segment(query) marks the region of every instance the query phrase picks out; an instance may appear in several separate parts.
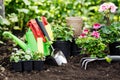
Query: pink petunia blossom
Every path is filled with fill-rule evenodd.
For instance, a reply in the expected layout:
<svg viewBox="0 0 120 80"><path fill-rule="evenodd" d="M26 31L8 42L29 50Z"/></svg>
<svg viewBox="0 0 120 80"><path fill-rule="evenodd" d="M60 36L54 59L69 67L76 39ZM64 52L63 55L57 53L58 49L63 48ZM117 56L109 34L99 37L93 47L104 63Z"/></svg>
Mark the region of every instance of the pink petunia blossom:
<svg viewBox="0 0 120 80"><path fill-rule="evenodd" d="M88 34L89 30L88 29L84 29L83 32L84 34Z"/></svg>
<svg viewBox="0 0 120 80"><path fill-rule="evenodd" d="M100 37L100 33L97 31L93 31L91 35L95 37L95 38L99 38Z"/></svg>
<svg viewBox="0 0 120 80"><path fill-rule="evenodd" d="M96 22L93 26L93 28L97 30L98 29L101 27L101 24L97 23Z"/></svg>
<svg viewBox="0 0 120 80"><path fill-rule="evenodd" d="M80 36L80 38L85 38L86 36L85 32L84 34L83 32Z"/></svg>
<svg viewBox="0 0 120 80"><path fill-rule="evenodd" d="M119 8L113 3L109 3L109 5L111 13L115 13L117 8Z"/></svg>

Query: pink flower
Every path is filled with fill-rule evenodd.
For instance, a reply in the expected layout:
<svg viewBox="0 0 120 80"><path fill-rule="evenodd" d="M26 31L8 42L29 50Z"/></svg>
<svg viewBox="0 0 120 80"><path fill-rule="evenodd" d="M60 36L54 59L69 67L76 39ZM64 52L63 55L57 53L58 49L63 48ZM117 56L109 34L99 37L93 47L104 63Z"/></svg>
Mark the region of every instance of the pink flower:
<svg viewBox="0 0 120 80"><path fill-rule="evenodd" d="M109 6L111 13L115 13L117 8L119 7L116 7L116 5L112 3L109 3Z"/></svg>
<svg viewBox="0 0 120 80"><path fill-rule="evenodd" d="M99 11L100 12L101 12L105 11L109 9L109 4L108 3L104 3L100 6Z"/></svg>
<svg viewBox="0 0 120 80"><path fill-rule="evenodd" d="M98 23L95 23L93 26L94 29L98 29L102 26Z"/></svg>
<svg viewBox="0 0 120 80"><path fill-rule="evenodd" d="M110 10L112 14L113 13L116 12L116 9L119 8L114 5L116 4L109 2L111 3L104 3L100 6L99 11L100 12L107 11L105 10Z"/></svg>
<svg viewBox="0 0 120 80"><path fill-rule="evenodd" d="M93 31L91 35L97 38L99 38L100 37L100 33L96 32L98 31Z"/></svg>
<svg viewBox="0 0 120 80"><path fill-rule="evenodd" d="M88 29L84 29L83 32L84 34L88 34L89 30Z"/></svg>
<svg viewBox="0 0 120 80"><path fill-rule="evenodd" d="M83 32L80 36L81 38L85 38L86 36L85 32L84 34Z"/></svg>

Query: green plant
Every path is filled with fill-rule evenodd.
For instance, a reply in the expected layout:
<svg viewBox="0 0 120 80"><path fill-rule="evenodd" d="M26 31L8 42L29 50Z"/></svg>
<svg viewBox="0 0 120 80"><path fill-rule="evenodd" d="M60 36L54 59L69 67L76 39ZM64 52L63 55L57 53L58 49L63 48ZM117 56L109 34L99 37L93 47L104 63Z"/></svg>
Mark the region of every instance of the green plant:
<svg viewBox="0 0 120 80"><path fill-rule="evenodd" d="M21 56L22 52L20 54L19 52L17 53L12 52L11 56L10 57L10 61L13 62L11 61L18 62L21 60Z"/></svg>
<svg viewBox="0 0 120 80"><path fill-rule="evenodd" d="M65 23L66 21L66 17L73 16L80 16L84 20L86 27L89 23L89 25L93 24L93 22L102 21L104 21L100 19L102 15L97 12L99 4L105 2L105 0L96 0L98 1L92 0L81 0L83 1L77 0L66 0L66 2L63 0L32 0L4 0L5 6L6 19L8 20L10 24L11 25L4 26L8 28L11 28L7 30L17 29L23 31L26 27L26 23L31 19L35 18L39 16L43 16L47 17L49 23L51 23L53 25L57 24L61 25L61 23ZM15 22L10 23L9 19L9 15L11 15L14 14L17 16L18 20L19 21ZM119 15L120 13L120 9L119 11L115 17L114 20L120 21ZM120 4L118 4L120 1L118 0L111 0L118 6L120 6ZM13 6L14 4L14 8Z"/></svg>
<svg viewBox="0 0 120 80"><path fill-rule="evenodd" d="M107 50L108 53L108 44L111 43L115 42L120 40L120 23L118 21L114 21L114 14L115 14L118 7L114 5L116 4L109 2L108 3L104 3L100 6L99 11L99 13L100 11L102 15L101 17L101 21L100 19L101 24L97 23L94 24L92 28L92 33L87 30L83 30L83 32L80 36L76 41L77 44L82 47L82 54L83 52L91 55L97 57L105 57L104 52ZM90 33L89 35L87 34ZM107 52L106 54L108 54Z"/></svg>
<svg viewBox="0 0 120 80"><path fill-rule="evenodd" d="M66 25L61 26L63 25L56 25L55 27L54 25L53 32L54 34L53 35L55 40L68 41L72 41L73 35L73 31L71 27L67 27Z"/></svg>
<svg viewBox="0 0 120 80"><path fill-rule="evenodd" d="M107 26L102 26L100 30L99 31L103 40L104 43L106 44L113 43L119 41L120 41L120 23L118 22L113 22L111 25Z"/></svg>
<svg viewBox="0 0 120 80"><path fill-rule="evenodd" d="M33 60L40 60L44 61L45 59L45 58L44 54L37 51L38 52L34 52L33 55Z"/></svg>
<svg viewBox="0 0 120 80"><path fill-rule="evenodd" d="M115 11L119 8L113 3L109 2L107 3L103 3L101 6L100 4L99 13L100 11L103 16L104 17L100 20L102 20L101 25L102 26L100 30L99 29L100 35L102 38L104 43L106 44L113 43L117 41L119 41L120 37L120 27L119 29L120 25L119 21L114 21L115 15L117 12Z"/></svg>
<svg viewBox="0 0 120 80"><path fill-rule="evenodd" d="M32 60L33 56L31 52L29 50L25 52L20 49L21 50L16 50L14 53L13 51L10 57L10 61L16 62L28 60Z"/></svg>
<svg viewBox="0 0 120 80"><path fill-rule="evenodd" d="M10 22L5 18L3 18L0 14L0 40L2 40L1 37L2 39L2 34L5 30L9 30L8 29L6 26L10 25Z"/></svg>
<svg viewBox="0 0 120 80"><path fill-rule="evenodd" d="M81 36L76 39L76 44L80 47L82 48L81 53L82 54L87 54L91 57L105 57L106 53L105 55L104 51L106 47L106 46L102 41L101 37L100 37L98 32L94 31L92 32L88 32L88 29L86 29L82 31L84 32L80 35Z"/></svg>
<svg viewBox="0 0 120 80"><path fill-rule="evenodd" d="M33 53L29 50L28 50L23 54L22 55L22 60L24 61L28 60L32 60L33 56Z"/></svg>

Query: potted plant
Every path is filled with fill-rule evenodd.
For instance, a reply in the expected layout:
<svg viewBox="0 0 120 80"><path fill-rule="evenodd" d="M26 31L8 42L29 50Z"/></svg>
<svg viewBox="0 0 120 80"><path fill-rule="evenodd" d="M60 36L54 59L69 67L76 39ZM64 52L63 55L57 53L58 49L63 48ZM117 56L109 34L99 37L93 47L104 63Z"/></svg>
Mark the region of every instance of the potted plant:
<svg viewBox="0 0 120 80"><path fill-rule="evenodd" d="M53 43L53 47L56 48L60 49L64 54L67 59L70 55L71 51L71 43L73 36L73 32L71 27L67 27L66 25L60 26L62 25L56 25L53 30L54 35L53 33L54 39L55 41Z"/></svg>
<svg viewBox="0 0 120 80"><path fill-rule="evenodd" d="M100 36L99 32L96 30L92 30L92 32L90 28L90 30L88 29L83 29L83 31L81 35L77 38L76 39L76 44L80 47L82 48L81 53L82 54L86 54L91 57L95 57L93 58L97 57L101 58L99 57L105 57L106 55L104 52L104 51L106 47L106 45L102 42L102 38Z"/></svg>
<svg viewBox="0 0 120 80"><path fill-rule="evenodd" d="M118 7L113 3L109 2L111 3L104 3L100 6L99 10L103 15L104 19L103 17L102 23L103 21L104 23L99 31L103 41L108 47L108 50L110 50L110 55L120 55L120 49L116 46L120 45L120 23L117 21L113 21L114 14L115 14Z"/></svg>
<svg viewBox="0 0 120 80"><path fill-rule="evenodd" d="M12 69L19 72L23 71L22 65L22 61L21 57L24 52L21 50L17 50L16 52L12 52L11 56L10 57L10 61L12 64Z"/></svg>
<svg viewBox="0 0 120 80"><path fill-rule="evenodd" d="M115 14L117 8L114 3L108 2L110 3L104 3L100 6L99 11L100 12L104 15L100 17L102 18L100 23L95 23L91 29L90 31L93 31L91 32L88 31L90 30L86 30L86 29L82 31L84 32L80 35L81 36L77 38L76 41L77 44L82 47L82 53L87 53L91 55L89 56L102 57L106 57L104 56L108 54L113 55L119 55L120 53L120 52L117 51L120 51L119 48L116 47L116 43L118 47L119 43L120 37L120 23L117 21L113 21L113 14ZM109 54L109 50L110 48L110 52ZM89 36L88 34L89 33ZM96 38L93 38L94 37ZM119 50L116 50L117 49Z"/></svg>
<svg viewBox="0 0 120 80"><path fill-rule="evenodd" d="M103 37L103 41L107 46L108 44L108 49L110 53L108 54L113 55L120 55L120 49L116 46L119 46L120 44L120 24L117 22L112 23L110 26L103 26L100 31L101 35L102 39Z"/></svg>
<svg viewBox="0 0 120 80"><path fill-rule="evenodd" d="M34 52L33 55L33 70L38 70L39 71L43 70L44 65L45 57L43 53L36 51L38 52Z"/></svg>
<svg viewBox="0 0 120 80"><path fill-rule="evenodd" d="M76 56L80 55L81 49L81 47L76 44L75 39L77 38L73 38L71 44L71 56Z"/></svg>
<svg viewBox="0 0 120 80"><path fill-rule="evenodd" d="M29 50L28 50L22 54L23 69L25 71L32 71L33 69L33 63L32 59L33 55L31 51Z"/></svg>
<svg viewBox="0 0 120 80"><path fill-rule="evenodd" d="M29 50L25 52L20 49L21 50L17 50L11 54L10 59L11 63L12 61L12 66L15 71L31 71L33 67L32 68L33 64L31 60L32 60L32 54Z"/></svg>

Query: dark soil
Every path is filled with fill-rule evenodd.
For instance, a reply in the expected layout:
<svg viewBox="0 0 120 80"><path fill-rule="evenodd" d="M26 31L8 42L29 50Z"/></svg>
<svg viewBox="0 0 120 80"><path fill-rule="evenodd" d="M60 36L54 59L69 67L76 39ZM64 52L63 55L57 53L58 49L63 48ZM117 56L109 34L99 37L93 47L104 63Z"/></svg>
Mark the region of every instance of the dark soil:
<svg viewBox="0 0 120 80"><path fill-rule="evenodd" d="M88 64L87 70L83 70L85 69L81 68L81 64L79 63L80 59L82 56L79 55L79 56L70 57L68 60L68 64L60 66L55 66L45 65L44 69L43 71L39 71L23 72L15 72L15 71L11 69L11 65L9 61L9 57L11 53L13 46L12 42L8 41L8 42L5 43L7 44L0 44L0 66L1 64L0 69L0 80L120 80L120 62L113 62L110 64L104 61L95 61Z"/></svg>

